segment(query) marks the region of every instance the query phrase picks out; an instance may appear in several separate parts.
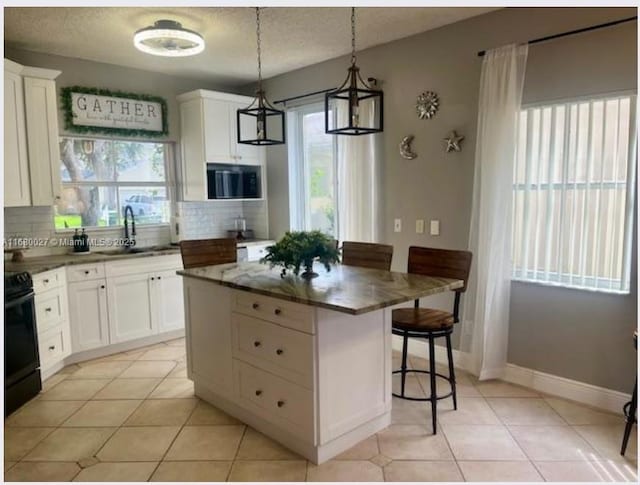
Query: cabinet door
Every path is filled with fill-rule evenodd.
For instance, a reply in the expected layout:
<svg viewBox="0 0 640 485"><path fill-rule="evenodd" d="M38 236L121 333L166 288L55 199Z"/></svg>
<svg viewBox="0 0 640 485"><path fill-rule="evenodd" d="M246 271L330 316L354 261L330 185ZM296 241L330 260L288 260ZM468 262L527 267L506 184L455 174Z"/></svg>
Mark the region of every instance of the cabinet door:
<svg viewBox="0 0 640 485"><path fill-rule="evenodd" d="M229 102L206 98L203 99L204 107L203 113L204 125L205 162L236 163L235 156L232 149L234 147L231 143L233 132L232 126L229 122L230 112L230 106Z"/></svg>
<svg viewBox="0 0 640 485"><path fill-rule="evenodd" d="M180 182L184 201L201 201L207 199L206 186L206 169L204 149L203 106L203 101L199 99L184 102L180 104L181 128L181 172L182 176Z"/></svg>
<svg viewBox="0 0 640 485"><path fill-rule="evenodd" d="M107 308L106 279L70 283L68 287L70 320L73 352L78 352L104 346L109 344L109 326Z"/></svg>
<svg viewBox="0 0 640 485"><path fill-rule="evenodd" d="M158 273L153 285L152 300L152 305L155 313L156 323L156 327L160 333L175 330L183 329L185 320L183 289L183 278L176 274L176 270L169 270Z"/></svg>
<svg viewBox="0 0 640 485"><path fill-rule="evenodd" d="M151 299L152 283L155 282L155 276L144 273L117 277L108 279L108 295L109 323L111 343L116 343L148 336L158 332L153 325Z"/></svg>
<svg viewBox="0 0 640 485"><path fill-rule="evenodd" d="M231 140L230 142L234 152L235 158L238 164L251 165L257 165L261 163L261 159L260 154L265 148L251 145L237 143L237 110L246 108L252 101L248 101L246 104L233 102L229 103L230 113ZM257 129L255 118L243 116L243 122L240 128L243 139L255 139L257 135L256 131Z"/></svg>
<svg viewBox="0 0 640 485"><path fill-rule="evenodd" d="M24 111L24 101L22 80L21 75L5 70L4 75L4 205L8 207L19 206L29 206L31 203L25 122Z"/></svg>
<svg viewBox="0 0 640 485"><path fill-rule="evenodd" d="M184 289L186 312L186 325L188 374L190 378L197 377L205 386L221 395L229 397L233 396L232 347L231 324L231 312L232 290L215 284L190 278L185 278Z"/></svg>
<svg viewBox="0 0 640 485"><path fill-rule="evenodd" d="M57 110L55 81L47 79L24 77L27 140L31 181L32 205L37 206L52 206L59 198L61 189Z"/></svg>

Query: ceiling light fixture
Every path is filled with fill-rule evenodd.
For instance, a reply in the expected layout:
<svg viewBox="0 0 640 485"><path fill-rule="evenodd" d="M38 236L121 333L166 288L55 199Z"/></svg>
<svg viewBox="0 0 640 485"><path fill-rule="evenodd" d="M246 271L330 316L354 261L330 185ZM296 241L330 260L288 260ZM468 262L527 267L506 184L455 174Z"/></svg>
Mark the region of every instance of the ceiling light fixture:
<svg viewBox="0 0 640 485"><path fill-rule="evenodd" d="M273 107L266 97L262 84L261 61L260 7L256 7L257 60L258 64L258 83L255 100L246 108L237 110L237 142L242 144L255 145L276 145L285 143L285 112Z"/></svg>
<svg viewBox="0 0 640 485"><path fill-rule="evenodd" d="M370 83L365 82L360 75L358 66L356 64L356 45L355 8L351 8L352 47L351 58L351 65L348 70L347 78L338 89L328 92L325 96L325 132L329 134L348 135L365 135L383 131L383 91L375 89L376 83L374 78L369 78Z"/></svg>
<svg viewBox="0 0 640 485"><path fill-rule="evenodd" d="M196 55L203 51L205 47L205 43L203 37L196 32L183 28L180 23L172 20L158 20L151 26L138 30L134 36L134 45L138 50L152 55L170 57L182 57Z"/></svg>

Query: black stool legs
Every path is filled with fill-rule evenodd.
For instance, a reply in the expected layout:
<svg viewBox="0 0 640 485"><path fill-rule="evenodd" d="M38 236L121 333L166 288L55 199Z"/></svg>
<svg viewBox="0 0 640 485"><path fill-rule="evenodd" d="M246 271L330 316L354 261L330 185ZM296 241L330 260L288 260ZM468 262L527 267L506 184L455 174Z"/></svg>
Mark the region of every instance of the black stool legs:
<svg viewBox="0 0 640 485"><path fill-rule="evenodd" d="M434 332L424 333L419 335L405 331L402 332L394 330L394 334L402 336L403 340L402 357L401 368L392 372L401 374L401 385L400 394L392 394L396 397L403 399L418 401L429 401L431 404L433 434L437 434L437 401L451 396L453 400L454 409L457 409L457 401L455 375L451 342L450 331L446 333L440 332ZM410 336L416 338L423 338L427 340L428 344L429 370L411 369L407 369L408 347L408 340ZM411 372L429 374L430 386L429 397L425 398L411 397L405 395L406 374ZM449 376L447 376L437 373L435 361L435 338L445 336L446 342ZM442 396L437 396L436 376L448 381L451 386L451 392Z"/></svg>
<svg viewBox="0 0 640 485"><path fill-rule="evenodd" d="M636 421L637 401L637 382L635 383L633 392L632 396L632 400L625 405L623 409L626 419L626 423L623 438L621 450L621 455L625 454L629 439L633 426Z"/></svg>

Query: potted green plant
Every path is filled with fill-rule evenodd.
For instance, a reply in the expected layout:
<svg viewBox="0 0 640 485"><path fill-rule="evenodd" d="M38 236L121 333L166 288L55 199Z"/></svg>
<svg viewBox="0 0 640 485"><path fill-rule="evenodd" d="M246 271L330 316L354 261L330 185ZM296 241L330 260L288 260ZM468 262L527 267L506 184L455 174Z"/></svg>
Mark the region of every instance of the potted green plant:
<svg viewBox="0 0 640 485"><path fill-rule="evenodd" d="M331 264L339 262L339 252L335 240L319 231L289 231L275 244L266 248L267 255L261 259L261 263L270 265L270 267L283 266L281 276L285 275L288 269L298 276L302 266L306 270L300 275L308 280L319 275L313 272L313 264L316 260L324 265L327 271L331 271Z"/></svg>

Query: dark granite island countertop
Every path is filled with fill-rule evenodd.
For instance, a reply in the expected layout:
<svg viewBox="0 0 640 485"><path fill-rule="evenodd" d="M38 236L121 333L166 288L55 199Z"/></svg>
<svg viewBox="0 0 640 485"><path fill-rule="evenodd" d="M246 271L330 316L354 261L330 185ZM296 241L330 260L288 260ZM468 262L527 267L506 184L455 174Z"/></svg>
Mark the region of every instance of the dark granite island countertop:
<svg viewBox="0 0 640 485"><path fill-rule="evenodd" d="M281 268L270 269L267 265L254 262L243 262L201 267L178 271L179 275L198 279L249 292L354 315L358 315L435 294L463 287L463 280L434 277L364 268L339 264L332 267L328 273L323 266L316 264L313 270L320 275L310 281L289 273L281 278Z"/></svg>

